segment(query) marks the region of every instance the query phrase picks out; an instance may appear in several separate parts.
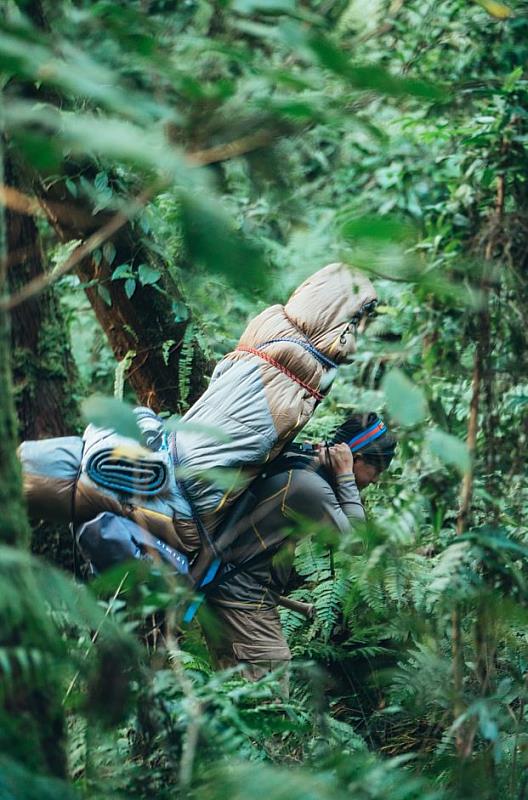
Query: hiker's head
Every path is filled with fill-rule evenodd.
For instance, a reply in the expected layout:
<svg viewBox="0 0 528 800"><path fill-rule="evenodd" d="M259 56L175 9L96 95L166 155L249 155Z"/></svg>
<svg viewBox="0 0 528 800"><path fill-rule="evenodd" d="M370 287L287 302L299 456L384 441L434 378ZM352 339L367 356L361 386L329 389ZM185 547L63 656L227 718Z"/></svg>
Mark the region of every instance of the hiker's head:
<svg viewBox="0 0 528 800"><path fill-rule="evenodd" d="M351 416L336 430L332 440L332 444L345 443L350 447L354 457L354 463L353 468L358 488L362 489L377 481L382 472L389 466L395 452L396 442L376 413L369 412Z"/></svg>

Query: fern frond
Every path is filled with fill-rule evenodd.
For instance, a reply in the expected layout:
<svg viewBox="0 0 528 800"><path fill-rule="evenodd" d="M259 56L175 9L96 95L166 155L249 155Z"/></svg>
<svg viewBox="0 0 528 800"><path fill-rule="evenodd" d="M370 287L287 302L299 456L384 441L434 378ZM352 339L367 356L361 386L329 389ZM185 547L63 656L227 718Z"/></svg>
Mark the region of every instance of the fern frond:
<svg viewBox="0 0 528 800"><path fill-rule="evenodd" d="M194 347L196 339L195 327L192 322L189 322L185 330L179 354L178 365L178 380L179 400L182 407L186 405L190 389L190 381L194 356Z"/></svg>
<svg viewBox="0 0 528 800"><path fill-rule="evenodd" d="M123 400L124 386L125 376L133 361L136 356L136 351L129 350L121 361L117 365L115 369L114 380L114 396L116 399Z"/></svg>

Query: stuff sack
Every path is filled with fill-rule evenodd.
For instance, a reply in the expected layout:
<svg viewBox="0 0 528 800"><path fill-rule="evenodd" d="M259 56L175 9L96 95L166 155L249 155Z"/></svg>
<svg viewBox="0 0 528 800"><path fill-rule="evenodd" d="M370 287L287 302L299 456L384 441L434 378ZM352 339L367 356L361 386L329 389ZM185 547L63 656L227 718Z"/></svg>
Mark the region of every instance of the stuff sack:
<svg viewBox="0 0 528 800"><path fill-rule="evenodd" d="M61 522L70 522L74 517L75 488L80 469L83 447L82 437L60 437L36 441L26 441L21 444L18 451L23 473L23 488L28 508L32 517Z"/></svg>
<svg viewBox="0 0 528 800"><path fill-rule="evenodd" d="M183 421L221 430L230 440L219 442L212 433L183 428L174 436L178 458L186 473L186 486L209 532L213 533L221 522L227 510L267 462L272 459L294 438L310 419L318 403L328 391L337 367L355 352L355 328L365 308L376 302L376 293L370 281L344 264L336 263L327 266L310 277L295 291L286 304L270 306L251 321L242 335L236 349L217 365L208 388L183 417ZM208 476L208 470L228 470L235 472L232 484L227 490Z"/></svg>
<svg viewBox="0 0 528 800"><path fill-rule="evenodd" d="M76 532L76 539L81 551L91 564L94 571L97 574L131 559L147 558L155 562L162 563L171 570L180 575L189 575L188 561L185 556L154 537L131 520L104 511L93 519L79 526Z"/></svg>

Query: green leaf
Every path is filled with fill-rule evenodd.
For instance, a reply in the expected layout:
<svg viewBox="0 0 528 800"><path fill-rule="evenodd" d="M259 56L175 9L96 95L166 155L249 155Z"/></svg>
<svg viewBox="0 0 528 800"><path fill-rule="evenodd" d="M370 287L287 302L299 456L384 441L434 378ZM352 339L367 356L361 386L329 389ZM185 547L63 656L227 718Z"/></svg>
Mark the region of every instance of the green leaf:
<svg viewBox="0 0 528 800"><path fill-rule="evenodd" d="M482 174L482 178L481 183L484 188L489 188L493 181L496 176L496 171L490 167L486 167Z"/></svg>
<svg viewBox="0 0 528 800"><path fill-rule="evenodd" d="M98 294L109 307L113 306L112 305L112 300L111 295L107 287L101 284L98 284L97 289Z"/></svg>
<svg viewBox="0 0 528 800"><path fill-rule="evenodd" d="M47 173L54 171L59 171L62 160L62 156L59 144L56 139L51 139L47 136L25 130L18 130L12 137L30 164L38 170Z"/></svg>
<svg viewBox="0 0 528 800"><path fill-rule="evenodd" d="M177 175L180 184L196 187L205 182L205 177L197 170L190 167L176 148L168 145L164 129L161 124L149 124L148 130L128 120L117 119L110 116L60 112L52 107L27 103L23 101L15 100L10 102L5 121L6 129L15 133L35 123L49 131L48 138L53 137L58 146L70 156L74 153L90 153L112 158L159 170L163 173L163 178ZM131 108L130 98L127 106ZM93 183L89 187L93 192Z"/></svg>
<svg viewBox="0 0 528 800"><path fill-rule="evenodd" d="M180 211L185 245L191 257L212 271L225 274L237 287L248 291L263 287L267 281L266 266L262 249L235 230L231 221L221 209L204 200L183 192L180 196Z"/></svg>
<svg viewBox="0 0 528 800"><path fill-rule="evenodd" d="M65 181L66 188L67 188L69 192L73 197L77 197L78 195L78 190L76 185L74 181L68 178Z"/></svg>
<svg viewBox="0 0 528 800"><path fill-rule="evenodd" d="M104 25L119 41L124 52L137 54L147 57L151 56L155 53L158 43L154 34L156 29L148 15L133 8L127 8L125 4L120 4L109 2L99 2L93 4L90 10L91 14L104 20ZM152 27L152 34L148 31Z"/></svg>
<svg viewBox="0 0 528 800"><path fill-rule="evenodd" d="M518 66L508 75L504 82L503 87L506 92L511 92L516 86L519 80L521 80L523 75L524 70L522 66Z"/></svg>
<svg viewBox="0 0 528 800"><path fill-rule="evenodd" d="M111 278L115 280L133 276L130 265L126 263L117 266L113 271Z"/></svg>
<svg viewBox="0 0 528 800"><path fill-rule="evenodd" d="M169 432L181 430L204 435L221 443L229 443L232 438L220 428L215 426L210 426L205 424L189 422L183 420L177 415L172 415L169 419L164 422L165 429Z"/></svg>
<svg viewBox="0 0 528 800"><path fill-rule="evenodd" d="M98 104L129 117L133 116L139 119L151 118L153 112L159 111L148 94L137 91L131 95L130 87L119 85L114 72L89 56L88 51L84 52L81 46L65 48L69 50L68 57L64 59L59 55L55 40L41 33L38 42L34 41L29 44L23 34L23 28L9 31L0 30L0 65L5 72L10 72L45 85L55 86L74 96L90 98Z"/></svg>
<svg viewBox="0 0 528 800"><path fill-rule="evenodd" d="M171 308L175 322L183 322L189 319L189 310L185 304L180 300L172 300Z"/></svg>
<svg viewBox="0 0 528 800"><path fill-rule="evenodd" d="M242 484L241 473L239 469L226 467L198 468L180 466L175 469L175 475L179 478L185 480L190 477L198 476L208 482L225 491L231 491Z"/></svg>
<svg viewBox="0 0 528 800"><path fill-rule="evenodd" d="M400 242L408 239L414 234L414 228L407 222L402 221L392 217L377 217L369 215L367 216L355 217L344 222L341 229L342 236L347 240L353 240L372 239L387 242L395 241Z"/></svg>
<svg viewBox="0 0 528 800"><path fill-rule="evenodd" d="M467 445L458 438L439 429L433 429L427 433L427 443L430 451L440 459L445 464L451 466L455 466L461 474L466 473L470 468L471 461Z"/></svg>
<svg viewBox="0 0 528 800"><path fill-rule="evenodd" d="M108 175L104 172L99 172L94 179L94 183L95 187L98 191L102 191L108 189Z"/></svg>
<svg viewBox="0 0 528 800"><path fill-rule="evenodd" d="M136 280L133 278L128 278L125 282L124 289L127 297L130 299L133 295L135 291L136 287Z"/></svg>
<svg viewBox="0 0 528 800"><path fill-rule="evenodd" d="M518 395L511 398L507 404L510 408L514 408L520 406L528 404L528 395Z"/></svg>
<svg viewBox="0 0 528 800"><path fill-rule="evenodd" d="M165 366L168 366L171 350L177 342L173 339L169 339L164 341L162 345L162 355Z"/></svg>
<svg viewBox="0 0 528 800"><path fill-rule="evenodd" d="M133 559L119 564L106 570L102 574L97 576L89 585L90 591L97 597L106 598L112 595L116 590L121 584L123 592L141 584L145 584L152 569L152 565L149 561L141 559Z"/></svg>
<svg viewBox="0 0 528 800"><path fill-rule="evenodd" d="M131 406L118 399L98 395L94 395L82 402L81 406L83 415L88 422L93 424L98 427L108 428L123 436L141 441L141 432L138 426L135 414Z"/></svg>
<svg viewBox="0 0 528 800"><path fill-rule="evenodd" d="M357 89L368 90L374 90L383 94L395 96L410 95L431 100L440 100L445 99L446 93L442 87L418 79L403 77L391 74L382 67L376 64L360 65L353 64L343 50L337 47L327 38L320 35L310 37L308 42L309 46L321 65L344 78Z"/></svg>
<svg viewBox="0 0 528 800"><path fill-rule="evenodd" d="M115 370L114 385L114 397L120 400L123 400L124 387L125 377L127 372L131 366L136 355L136 350L128 350L125 356L118 364Z"/></svg>
<svg viewBox="0 0 528 800"><path fill-rule="evenodd" d="M141 264L138 269L138 274L139 280L142 285L148 285L153 284L157 282L161 276L161 272L158 270L146 264Z"/></svg>
<svg viewBox="0 0 528 800"><path fill-rule="evenodd" d="M388 411L393 419L402 425L408 427L418 424L424 420L428 412L426 399L422 390L410 381L400 369L394 368L383 379L382 387L385 394Z"/></svg>
<svg viewBox="0 0 528 800"><path fill-rule="evenodd" d="M306 102L278 100L269 105L275 113L285 116L300 119L313 119L321 115L314 104Z"/></svg>
<svg viewBox="0 0 528 800"><path fill-rule="evenodd" d="M104 244L103 249L103 256L110 267L115 259L116 253L116 249L114 244L110 241Z"/></svg>
<svg viewBox="0 0 528 800"><path fill-rule="evenodd" d="M231 4L231 8L238 13L250 15L256 12L259 13L277 14L284 13L291 14L296 12L296 4L295 0L234 0Z"/></svg>

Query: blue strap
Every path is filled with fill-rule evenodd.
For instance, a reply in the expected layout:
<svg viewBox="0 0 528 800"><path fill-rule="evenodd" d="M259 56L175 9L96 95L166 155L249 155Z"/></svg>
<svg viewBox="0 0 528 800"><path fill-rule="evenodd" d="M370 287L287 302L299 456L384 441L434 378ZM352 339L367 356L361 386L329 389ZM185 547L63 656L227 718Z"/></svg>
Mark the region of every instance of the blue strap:
<svg viewBox="0 0 528 800"><path fill-rule="evenodd" d="M193 619L204 599L204 594L200 594L188 607L185 612L183 618L183 622L189 624ZM200 581L199 586L202 587L213 581L216 576L221 564L221 558L216 558L212 563L204 577Z"/></svg>
<svg viewBox="0 0 528 800"><path fill-rule="evenodd" d="M329 368L337 369L338 365L316 348L311 342L299 340L287 337L282 337L269 340L261 344L257 345L256 349L261 349L276 343L287 342L299 345L308 352L309 352L322 364L326 367Z"/></svg>
<svg viewBox="0 0 528 800"><path fill-rule="evenodd" d="M183 623L190 624L202 603L204 599L204 595L202 594L197 597L188 607L185 612L183 616Z"/></svg>
<svg viewBox="0 0 528 800"><path fill-rule="evenodd" d="M204 586L211 582L216 576L218 571L221 564L221 558L216 558L211 564L207 572L200 582L199 586Z"/></svg>

